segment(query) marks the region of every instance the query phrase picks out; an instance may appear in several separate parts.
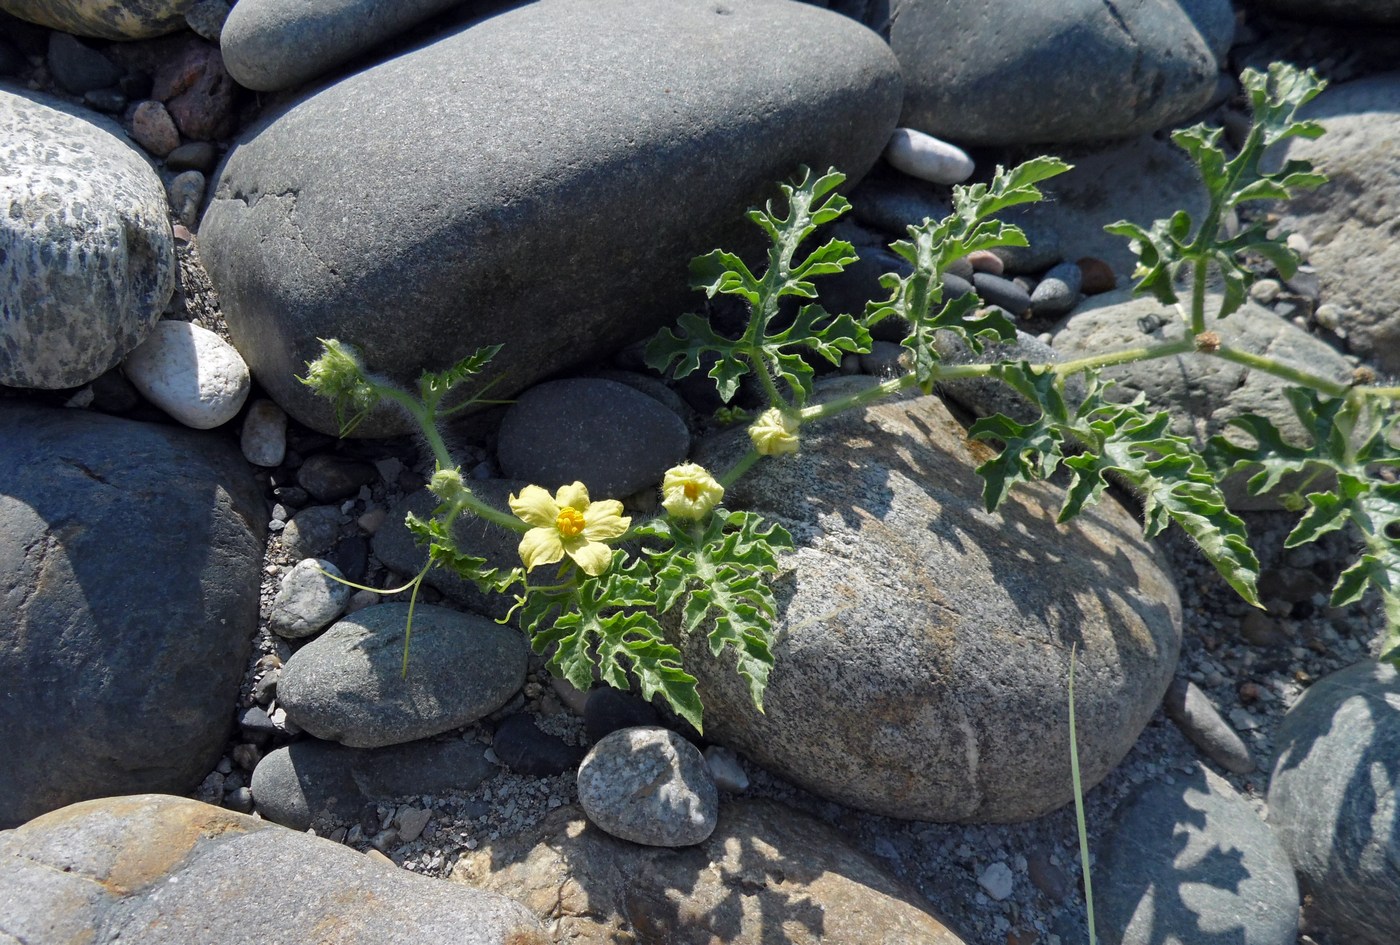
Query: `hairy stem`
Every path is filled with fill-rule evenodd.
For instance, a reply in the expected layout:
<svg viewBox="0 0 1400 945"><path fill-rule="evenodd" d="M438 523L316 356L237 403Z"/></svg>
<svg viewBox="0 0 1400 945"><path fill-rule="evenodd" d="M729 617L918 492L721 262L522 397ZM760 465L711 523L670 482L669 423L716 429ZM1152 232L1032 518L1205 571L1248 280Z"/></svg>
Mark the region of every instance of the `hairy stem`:
<svg viewBox="0 0 1400 945"><path fill-rule="evenodd" d="M1348 385L1342 384L1274 359L1223 345L1212 355L1247 367L1265 372L1303 386L1311 388L1332 397L1344 397L1350 389Z"/></svg>

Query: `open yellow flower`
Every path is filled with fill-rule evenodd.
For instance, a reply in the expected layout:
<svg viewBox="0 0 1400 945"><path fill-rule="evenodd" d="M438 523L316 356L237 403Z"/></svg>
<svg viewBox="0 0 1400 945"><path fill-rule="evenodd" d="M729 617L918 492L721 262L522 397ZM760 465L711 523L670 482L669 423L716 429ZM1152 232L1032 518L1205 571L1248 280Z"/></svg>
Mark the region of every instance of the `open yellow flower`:
<svg viewBox="0 0 1400 945"><path fill-rule="evenodd" d="M798 432L800 428L800 421L789 413L775 407L768 410L759 416L749 428L748 432L754 449L763 456L775 456L797 452L799 445Z"/></svg>
<svg viewBox="0 0 1400 945"><path fill-rule="evenodd" d="M620 538L629 527L631 519L621 515L622 503L616 500L590 501L586 485L577 481L559 489L553 497L542 487L531 484L509 498L510 508L517 517L533 527L522 537L519 552L528 572L538 566L556 563L567 554L586 574L595 577L607 572L613 555L605 542Z"/></svg>
<svg viewBox="0 0 1400 945"><path fill-rule="evenodd" d="M685 463L668 469L662 481L663 506L672 517L697 520L705 517L724 495L724 487L703 467L694 463Z"/></svg>

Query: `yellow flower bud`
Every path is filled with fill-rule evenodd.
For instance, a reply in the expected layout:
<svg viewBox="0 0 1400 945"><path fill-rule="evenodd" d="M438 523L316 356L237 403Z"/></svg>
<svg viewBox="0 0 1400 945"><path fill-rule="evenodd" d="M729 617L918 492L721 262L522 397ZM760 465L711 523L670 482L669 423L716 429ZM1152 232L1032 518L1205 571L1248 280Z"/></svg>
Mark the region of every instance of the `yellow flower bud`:
<svg viewBox="0 0 1400 945"><path fill-rule="evenodd" d="M684 463L668 470L663 480L663 505L670 516L678 518L697 520L704 518L724 496L724 487L709 474L705 468L695 463Z"/></svg>
<svg viewBox="0 0 1400 945"><path fill-rule="evenodd" d="M771 408L762 414L757 419L749 428L749 435L755 450L762 455L775 456L797 452L799 445L798 431L800 427L800 421L794 416L778 408Z"/></svg>

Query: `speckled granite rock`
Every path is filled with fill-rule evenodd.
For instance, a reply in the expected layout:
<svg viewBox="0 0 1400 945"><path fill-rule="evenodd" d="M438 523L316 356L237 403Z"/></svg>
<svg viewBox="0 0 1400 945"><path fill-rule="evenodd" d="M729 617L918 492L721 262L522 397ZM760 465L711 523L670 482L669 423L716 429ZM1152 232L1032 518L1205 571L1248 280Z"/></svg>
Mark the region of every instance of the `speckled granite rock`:
<svg viewBox="0 0 1400 945"><path fill-rule="evenodd" d="M28 21L78 35L113 40L139 39L158 36L185 28L184 14L195 0L0 0L0 9Z"/></svg>

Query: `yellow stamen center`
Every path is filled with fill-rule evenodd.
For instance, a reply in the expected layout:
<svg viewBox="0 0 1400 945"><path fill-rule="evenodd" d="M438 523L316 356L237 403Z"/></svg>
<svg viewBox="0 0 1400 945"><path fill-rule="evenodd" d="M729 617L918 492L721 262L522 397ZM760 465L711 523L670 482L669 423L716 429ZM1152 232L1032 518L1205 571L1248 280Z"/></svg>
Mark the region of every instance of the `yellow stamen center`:
<svg viewBox="0 0 1400 945"><path fill-rule="evenodd" d="M556 527L562 537L569 538L579 535L585 527L584 515L578 510L572 507L563 507L556 518Z"/></svg>
<svg viewBox="0 0 1400 945"><path fill-rule="evenodd" d="M699 496L699 489L698 485L692 482L686 482L683 487L683 491L686 499L690 501L695 501Z"/></svg>

